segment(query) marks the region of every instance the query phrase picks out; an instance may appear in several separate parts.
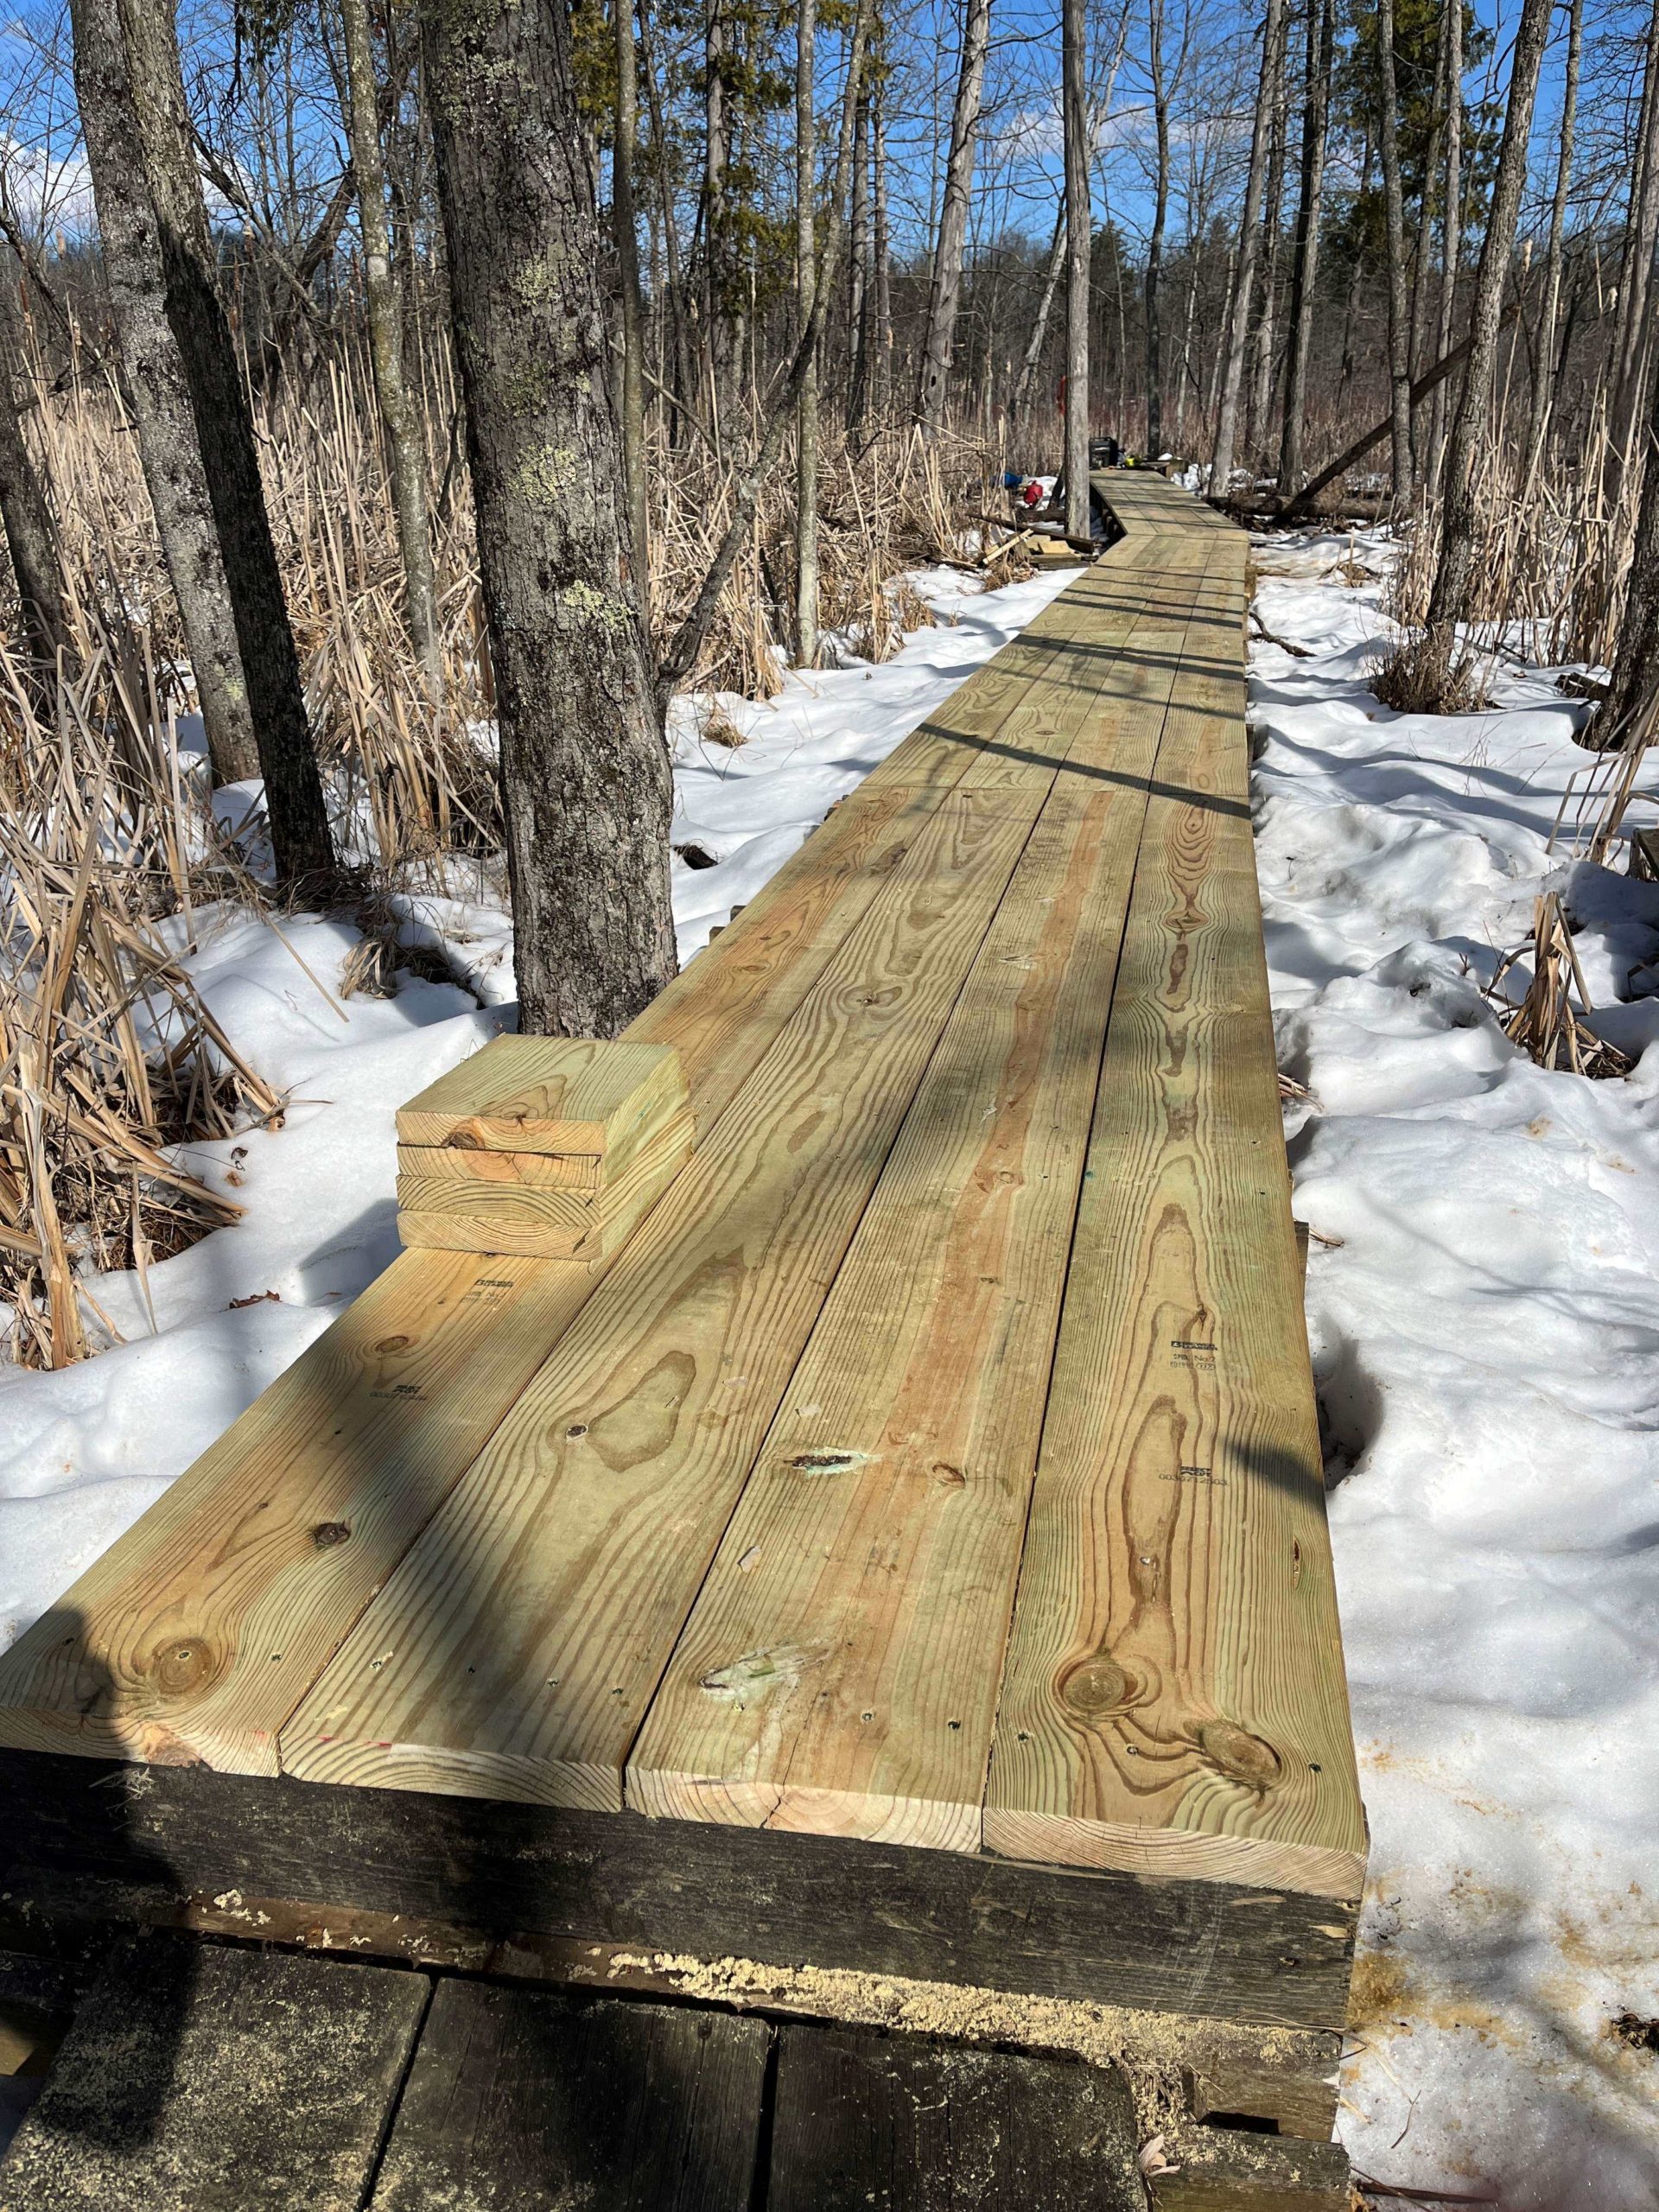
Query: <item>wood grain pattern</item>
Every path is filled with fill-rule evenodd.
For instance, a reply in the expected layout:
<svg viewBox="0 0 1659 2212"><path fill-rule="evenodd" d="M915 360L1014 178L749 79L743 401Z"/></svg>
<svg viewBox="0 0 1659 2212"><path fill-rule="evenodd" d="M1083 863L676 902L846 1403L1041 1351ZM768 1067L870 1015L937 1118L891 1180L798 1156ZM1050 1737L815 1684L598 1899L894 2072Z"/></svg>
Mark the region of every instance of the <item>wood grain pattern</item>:
<svg viewBox="0 0 1659 2212"><path fill-rule="evenodd" d="M403 1143L505 1152L603 1154L626 1135L656 1126L684 1107L684 1082L671 1049L626 1039L607 1041L503 1035L447 1072L397 1112L397 1134Z"/></svg>
<svg viewBox="0 0 1659 2212"><path fill-rule="evenodd" d="M955 796L930 817L859 925L529 1389L450 1503L432 1522L283 1733L284 1769L310 1777L620 1808L623 1758L920 1077L1028 835L1038 805L1001 793Z"/></svg>
<svg viewBox="0 0 1659 2212"><path fill-rule="evenodd" d="M614 1172L615 1154L607 1160L599 1155L467 1151L443 1146L397 1146L397 1166L399 1175L473 1185L486 1181L517 1187L595 1192L602 1186L607 1166Z"/></svg>
<svg viewBox="0 0 1659 2212"><path fill-rule="evenodd" d="M167 1763L200 1758L236 1772L276 1772L277 1732L348 1628L537 1369L593 1285L585 1266L422 1253L403 1255L0 1660L0 1742Z"/></svg>
<svg viewBox="0 0 1659 2212"><path fill-rule="evenodd" d="M503 1181L399 1174L397 1187L399 1236L405 1247L533 1255L592 1262L616 1251L691 1155L694 1124L685 1109L627 1148L624 1164L593 1192ZM615 1155L603 1155L607 1169Z"/></svg>
<svg viewBox="0 0 1659 2212"><path fill-rule="evenodd" d="M1008 1656L986 1808L987 1845L1018 1855L1357 1895L1366 1849L1345 1699L1319 1450L1288 1203L1248 811L1241 680L1185 675L1165 737L1117 983Z"/></svg>
<svg viewBox="0 0 1659 2212"><path fill-rule="evenodd" d="M791 1385L628 1763L627 1800L645 1811L977 1850L991 1723L1114 974L1173 662L1139 661L1140 682L1072 709L1057 742L1112 757L1118 779L1055 790L1021 859Z"/></svg>

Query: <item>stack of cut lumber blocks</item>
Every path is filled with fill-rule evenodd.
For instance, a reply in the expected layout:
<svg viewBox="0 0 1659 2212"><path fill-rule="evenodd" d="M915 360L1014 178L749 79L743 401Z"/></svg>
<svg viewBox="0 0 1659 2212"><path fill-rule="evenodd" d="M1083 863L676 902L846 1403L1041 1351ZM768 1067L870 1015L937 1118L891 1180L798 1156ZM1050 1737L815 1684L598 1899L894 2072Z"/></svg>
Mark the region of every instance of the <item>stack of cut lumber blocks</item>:
<svg viewBox="0 0 1659 2212"><path fill-rule="evenodd" d="M613 1253L683 1166L693 1147L693 1124L683 1074L674 1048L644 1044L502 1036L418 1094L397 1116L397 1197L400 1237L406 1247L569 1259L593 1266Z"/></svg>

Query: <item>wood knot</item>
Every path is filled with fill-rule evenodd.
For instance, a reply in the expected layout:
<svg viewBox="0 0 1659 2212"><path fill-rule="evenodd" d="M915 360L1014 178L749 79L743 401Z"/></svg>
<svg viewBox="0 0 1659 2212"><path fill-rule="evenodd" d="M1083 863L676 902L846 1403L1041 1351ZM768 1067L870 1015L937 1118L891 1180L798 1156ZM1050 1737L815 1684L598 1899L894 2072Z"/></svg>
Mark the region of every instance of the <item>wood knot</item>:
<svg viewBox="0 0 1659 2212"><path fill-rule="evenodd" d="M1058 1688L1059 1700L1069 1711L1084 1719L1093 1721L1132 1706L1140 1693L1140 1684L1128 1669L1104 1654L1096 1654L1073 1665L1061 1679Z"/></svg>
<svg viewBox="0 0 1659 2212"><path fill-rule="evenodd" d="M311 1532L311 1540L315 1549L323 1550L344 1543L349 1540L352 1533L349 1525L340 1522L325 1522L314 1527Z"/></svg>
<svg viewBox="0 0 1659 2212"><path fill-rule="evenodd" d="M1265 1740L1224 1719L1217 1719L1202 1723L1198 1732L1199 1750L1206 1760L1229 1778L1255 1790L1264 1791L1278 1782L1283 1769L1279 1754Z"/></svg>
<svg viewBox="0 0 1659 2212"><path fill-rule="evenodd" d="M149 1671L158 1689L168 1698L184 1698L199 1692L211 1681L217 1669L216 1655L207 1640L192 1636L166 1638L152 1650Z"/></svg>
<svg viewBox="0 0 1659 2212"><path fill-rule="evenodd" d="M414 1339L407 1333L395 1333L377 1341L375 1347L377 1352L385 1355L396 1353L407 1348Z"/></svg>

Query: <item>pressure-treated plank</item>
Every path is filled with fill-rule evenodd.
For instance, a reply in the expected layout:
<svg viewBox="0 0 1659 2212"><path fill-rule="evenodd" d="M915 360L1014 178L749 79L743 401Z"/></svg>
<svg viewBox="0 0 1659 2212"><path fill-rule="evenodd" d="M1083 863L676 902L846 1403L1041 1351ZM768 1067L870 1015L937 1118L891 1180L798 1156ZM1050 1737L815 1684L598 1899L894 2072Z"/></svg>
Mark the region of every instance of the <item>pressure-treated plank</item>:
<svg viewBox="0 0 1659 2212"><path fill-rule="evenodd" d="M658 2005L583 2001L446 1980L434 1998L372 2200L371 2212L748 2212L760 2148L768 2031L760 2021Z"/></svg>
<svg viewBox="0 0 1659 2212"><path fill-rule="evenodd" d="M1135 2115L1127 2087L1116 2073L1027 2055L957 2048L920 2039L791 2026L781 2030L767 2205L770 2212L1144 2212Z"/></svg>
<svg viewBox="0 0 1659 2212"><path fill-rule="evenodd" d="M684 1102L683 1079L671 1050L628 1039L585 1040L526 1036L502 1036L449 1071L397 1111L397 1133L403 1143L505 1152L603 1154L625 1136L671 1117Z"/></svg>
<svg viewBox="0 0 1659 2212"><path fill-rule="evenodd" d="M275 1773L277 1731L372 1594L480 1448L588 1293L593 1279L582 1265L411 1252L400 1257L0 1660L0 1741L24 1746L167 1762L200 1758L230 1770Z"/></svg>
<svg viewBox="0 0 1659 2212"><path fill-rule="evenodd" d="M598 1280L594 1271L567 1262L407 1252L0 1660L0 1744L153 1759L199 1758L230 1770L273 1772L276 1732L442 1497L464 1471ZM931 795L858 793L781 869L733 926L645 1012L634 1033L677 1051L696 1112L709 1122L726 1105L937 810Z"/></svg>
<svg viewBox="0 0 1659 2212"><path fill-rule="evenodd" d="M622 1759L935 1043L1028 835L1037 803L994 792L956 796L937 810L764 1061L613 1269L467 1478L404 1561L283 1733L283 1767L308 1776L620 1808Z"/></svg>
<svg viewBox="0 0 1659 2212"><path fill-rule="evenodd" d="M1118 781L1057 787L1026 849L770 1433L628 1763L628 1801L646 1811L977 1850L991 1724L1112 982L1172 665L1148 660L1133 685L1075 730L1075 747L1115 760Z"/></svg>
<svg viewBox="0 0 1659 2212"><path fill-rule="evenodd" d="M615 1154L606 1159L597 1155L467 1151L445 1146L397 1146L397 1166L399 1175L470 1185L489 1180L508 1186L593 1192L601 1188L607 1168L614 1173Z"/></svg>
<svg viewBox="0 0 1659 2212"><path fill-rule="evenodd" d="M1018 1856L1277 1885L1345 1897L1357 1893L1365 1849L1346 1703L1315 1419L1294 1259L1248 811L1242 681L1185 675L1168 720L1118 977L999 1715L986 1811L987 1845Z"/></svg>
<svg viewBox="0 0 1659 2212"><path fill-rule="evenodd" d="M253 2204L276 2212L358 2212L427 1999L425 1980L405 1972L206 1946L179 1937L151 1936L122 1945L81 2005L43 2088L0 2169L0 2212L244 2212Z"/></svg>
<svg viewBox="0 0 1659 2212"><path fill-rule="evenodd" d="M523 1254L590 1262L615 1252L691 1154L693 1126L689 1110L683 1110L629 1149L625 1161L596 1192L481 1178L474 1182L454 1178L399 1174L397 1187L399 1236L407 1248Z"/></svg>

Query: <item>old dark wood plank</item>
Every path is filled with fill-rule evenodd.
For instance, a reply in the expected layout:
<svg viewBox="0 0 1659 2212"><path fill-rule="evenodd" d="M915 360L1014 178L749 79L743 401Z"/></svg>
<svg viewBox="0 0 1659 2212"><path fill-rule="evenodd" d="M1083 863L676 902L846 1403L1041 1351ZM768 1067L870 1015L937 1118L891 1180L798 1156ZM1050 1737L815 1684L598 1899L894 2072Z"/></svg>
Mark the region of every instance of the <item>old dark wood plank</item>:
<svg viewBox="0 0 1659 2212"><path fill-rule="evenodd" d="M438 1987L372 2201L375 2212L530 2212L530 2208L580 2207L582 2212L747 2212L759 2146L769 2031L761 2022L716 2012L605 2000L586 2002L480 1983L446 1981Z"/></svg>
<svg viewBox="0 0 1659 2212"><path fill-rule="evenodd" d="M475 1934L491 1946L555 1936L791 1967L811 1964L1255 2024L1339 2031L1344 2018L1355 1914L1341 1903L1256 1888L1047 1867L905 1846L380 1789L343 1790L295 1781L0 1751L0 1799L9 1808L0 1853L0 1887L18 1901L89 1878L127 1885L135 1901L245 1896L414 1916Z"/></svg>
<svg viewBox="0 0 1659 2212"><path fill-rule="evenodd" d="M425 2006L429 1984L417 1974L202 1945L186 1939L153 1936L123 1942L87 1995L0 2173L0 2212L358 2212Z"/></svg>
<svg viewBox="0 0 1659 2212"><path fill-rule="evenodd" d="M1033 2208L1063 2206L1070 2212L1141 2212L1146 2200L1139 2175L1135 2119L1127 2088L1116 2075L1084 2065L836 2031L790 2027L781 2032L767 2212L1033 2212Z"/></svg>
<svg viewBox="0 0 1659 2212"><path fill-rule="evenodd" d="M1169 2170L1153 2177L1154 2212L1350 2212L1352 2175L1347 2154L1338 2143L1294 2140L1237 2130L1194 2126L1163 2139L1161 2155Z"/></svg>

